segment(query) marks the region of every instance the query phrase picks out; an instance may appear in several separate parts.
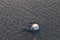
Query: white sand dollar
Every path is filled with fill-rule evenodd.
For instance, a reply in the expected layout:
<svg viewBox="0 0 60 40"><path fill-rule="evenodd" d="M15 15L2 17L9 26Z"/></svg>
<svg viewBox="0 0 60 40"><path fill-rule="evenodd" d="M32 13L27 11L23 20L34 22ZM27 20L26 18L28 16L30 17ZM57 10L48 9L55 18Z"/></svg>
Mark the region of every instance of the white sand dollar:
<svg viewBox="0 0 60 40"><path fill-rule="evenodd" d="M35 24L32 25L32 28L35 30L39 30L39 25L35 23Z"/></svg>

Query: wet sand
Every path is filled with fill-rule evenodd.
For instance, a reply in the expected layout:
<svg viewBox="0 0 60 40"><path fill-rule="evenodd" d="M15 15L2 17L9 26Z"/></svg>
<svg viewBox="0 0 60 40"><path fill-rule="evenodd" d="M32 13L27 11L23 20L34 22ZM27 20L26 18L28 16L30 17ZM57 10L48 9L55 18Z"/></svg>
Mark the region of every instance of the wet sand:
<svg viewBox="0 0 60 40"><path fill-rule="evenodd" d="M59 4L60 1L58 0L0 0L0 40L60 40L60 10L59 12L60 8L60 2ZM33 34L30 32L26 32L28 31L23 29L26 28L28 28L29 24L28 23L32 21L36 21L35 22L39 23L40 27L40 31L36 32Z"/></svg>

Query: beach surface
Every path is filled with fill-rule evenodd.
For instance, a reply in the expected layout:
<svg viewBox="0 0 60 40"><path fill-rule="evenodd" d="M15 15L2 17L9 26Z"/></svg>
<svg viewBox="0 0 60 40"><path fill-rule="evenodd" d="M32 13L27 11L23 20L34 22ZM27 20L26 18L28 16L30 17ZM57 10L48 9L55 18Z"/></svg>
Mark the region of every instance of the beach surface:
<svg viewBox="0 0 60 40"><path fill-rule="evenodd" d="M60 1L58 0L0 0L0 40L60 40L60 2L59 4ZM36 31L33 35L31 32L26 32L28 31L23 28L28 28L29 24L31 21L35 21L35 22L39 23L40 27L40 29L37 33Z"/></svg>

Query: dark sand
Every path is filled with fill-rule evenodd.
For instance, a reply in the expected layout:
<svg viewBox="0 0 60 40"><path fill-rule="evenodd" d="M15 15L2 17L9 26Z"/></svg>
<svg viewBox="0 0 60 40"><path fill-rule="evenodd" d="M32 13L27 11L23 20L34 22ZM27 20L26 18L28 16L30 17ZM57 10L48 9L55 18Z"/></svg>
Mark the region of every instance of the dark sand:
<svg viewBox="0 0 60 40"><path fill-rule="evenodd" d="M0 0L0 40L60 40L60 2L59 4L60 1L58 0ZM29 22L32 22L30 21L35 21L40 24L40 31L36 32L33 34L30 32L26 32L28 31L23 29L25 28L29 28L27 26Z"/></svg>

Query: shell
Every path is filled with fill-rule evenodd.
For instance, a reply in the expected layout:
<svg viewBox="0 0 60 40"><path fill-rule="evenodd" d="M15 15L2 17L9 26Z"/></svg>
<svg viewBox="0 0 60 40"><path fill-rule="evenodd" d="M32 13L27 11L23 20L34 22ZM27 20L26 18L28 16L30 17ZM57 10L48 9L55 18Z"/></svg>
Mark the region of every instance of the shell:
<svg viewBox="0 0 60 40"><path fill-rule="evenodd" d="M35 23L35 24L32 25L32 29L37 30L39 30L39 25Z"/></svg>

